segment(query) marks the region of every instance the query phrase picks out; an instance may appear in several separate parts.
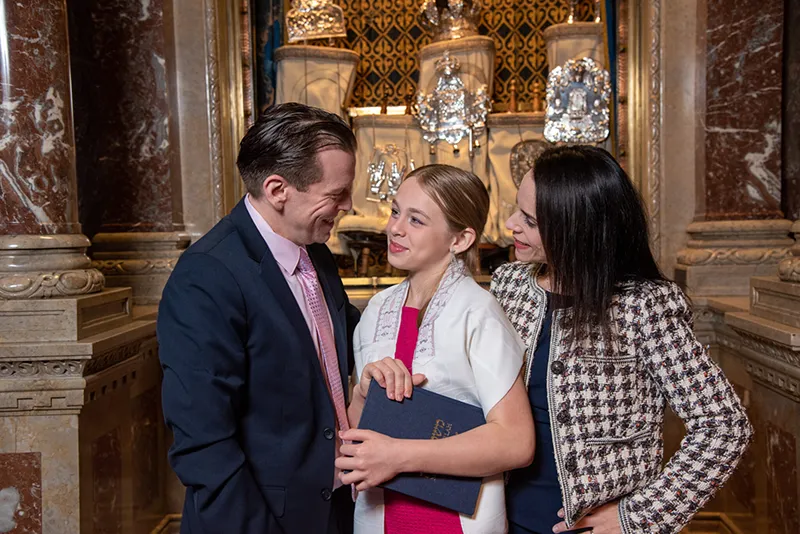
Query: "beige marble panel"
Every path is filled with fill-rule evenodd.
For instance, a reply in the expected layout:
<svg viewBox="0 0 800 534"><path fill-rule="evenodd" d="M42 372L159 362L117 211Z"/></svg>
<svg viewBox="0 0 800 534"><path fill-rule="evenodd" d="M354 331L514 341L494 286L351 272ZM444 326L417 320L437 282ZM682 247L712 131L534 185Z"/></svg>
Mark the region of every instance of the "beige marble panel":
<svg viewBox="0 0 800 534"><path fill-rule="evenodd" d="M78 415L20 415L0 417L0 453L23 452L37 452L41 454L42 485L42 534L64 534L79 533L79 505L80 497L76 479L78 468Z"/></svg>

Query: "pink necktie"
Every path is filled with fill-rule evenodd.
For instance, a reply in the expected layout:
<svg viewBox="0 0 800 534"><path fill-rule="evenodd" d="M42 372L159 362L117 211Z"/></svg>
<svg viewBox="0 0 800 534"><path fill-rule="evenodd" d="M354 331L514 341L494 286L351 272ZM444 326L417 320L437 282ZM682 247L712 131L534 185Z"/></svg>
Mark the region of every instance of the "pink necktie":
<svg viewBox="0 0 800 534"><path fill-rule="evenodd" d="M316 272L306 250L301 247L298 268L299 278L307 304L311 311L313 322L318 337L321 354L321 362L327 377L327 383L335 409L337 422L340 430L345 431L349 429L344 394L333 333L331 329L329 318Z"/></svg>

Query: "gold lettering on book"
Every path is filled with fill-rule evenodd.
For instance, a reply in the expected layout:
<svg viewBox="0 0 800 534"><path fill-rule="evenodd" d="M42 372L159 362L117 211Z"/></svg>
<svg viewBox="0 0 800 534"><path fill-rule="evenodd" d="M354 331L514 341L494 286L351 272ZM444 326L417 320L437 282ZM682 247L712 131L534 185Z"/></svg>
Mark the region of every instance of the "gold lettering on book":
<svg viewBox="0 0 800 534"><path fill-rule="evenodd" d="M444 421L440 419L437 419L434 426L430 439L432 440L445 438L450 436L452 431L452 424L449 424Z"/></svg>

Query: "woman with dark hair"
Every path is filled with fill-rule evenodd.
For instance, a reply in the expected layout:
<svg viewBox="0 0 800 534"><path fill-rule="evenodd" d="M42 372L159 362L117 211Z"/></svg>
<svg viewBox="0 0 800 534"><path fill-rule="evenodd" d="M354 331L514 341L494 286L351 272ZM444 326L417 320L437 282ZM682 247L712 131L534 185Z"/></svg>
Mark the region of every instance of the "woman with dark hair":
<svg viewBox="0 0 800 534"><path fill-rule="evenodd" d="M752 428L732 387L692 333L692 310L682 290L663 277L649 249L647 222L641 198L623 170L608 152L591 146L561 146L543 152L518 188L518 209L505 224L515 238L517 261L500 267L493 276L491 289L527 346L524 376L535 421L536 456L531 466L511 472L506 492L510 533L591 532L595 534L678 533L729 477L751 439ZM666 402L684 422L687 434L679 449L662 469L664 409Z"/></svg>

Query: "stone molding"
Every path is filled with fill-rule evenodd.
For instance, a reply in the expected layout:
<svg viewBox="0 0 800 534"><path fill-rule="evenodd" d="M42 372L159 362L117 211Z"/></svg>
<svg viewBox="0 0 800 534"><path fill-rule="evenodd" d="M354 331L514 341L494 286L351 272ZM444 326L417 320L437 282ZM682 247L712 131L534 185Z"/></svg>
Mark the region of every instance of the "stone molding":
<svg viewBox="0 0 800 534"><path fill-rule="evenodd" d="M57 272L24 273L0 273L0 299L19 299L71 297L99 292L105 287L105 281L103 276L97 269L82 269Z"/></svg>
<svg viewBox="0 0 800 534"><path fill-rule="evenodd" d="M796 282L800 283L800 221L796 221L791 229L795 239L795 243L791 250L792 256L781 261L778 268L778 274L780 279L787 282Z"/></svg>
<svg viewBox="0 0 800 534"><path fill-rule="evenodd" d="M794 243L789 234L792 222L776 218L775 220L742 220L693 222L687 228L690 238L685 248L678 252L675 276L680 285L693 296L733 296L749 294L750 278L754 276L774 276L781 261L789 257L791 247Z"/></svg>
<svg viewBox="0 0 800 534"><path fill-rule="evenodd" d="M736 347L740 347L751 350L759 354L765 355L776 360L798 368L798 373L800 373L800 351L791 349L792 347L758 336L735 327L731 327L739 336L736 340Z"/></svg>
<svg viewBox="0 0 800 534"><path fill-rule="evenodd" d="M0 345L0 416L9 415L78 414L84 405L84 397L88 381L99 373L116 365L139 359L157 357L157 344L154 321L131 323L129 328L93 338L93 342L29 344L8 344L5 348ZM55 352L63 355L51 356Z"/></svg>
<svg viewBox="0 0 800 534"><path fill-rule="evenodd" d="M744 265L777 264L790 254L790 248L793 242L789 236L791 222L784 220L742 220L740 221L711 221L690 223L686 231L691 235L686 247L678 253L678 263L684 265Z"/></svg>
<svg viewBox="0 0 800 534"><path fill-rule="evenodd" d="M649 107L647 155L647 166L645 171L647 183L647 199L646 203L649 217L651 246L656 261L661 260L661 182L662 178L661 161L662 85L662 69L661 60L662 56L661 37L661 0L650 0L650 16L648 26L650 36L649 63L649 82L648 103Z"/></svg>
<svg viewBox="0 0 800 534"><path fill-rule="evenodd" d="M210 138L212 177L212 195L216 222L225 216L224 191L223 149L221 113L222 102L220 87L220 73L218 43L217 2L213 0L205 0L205 31L208 41L206 49L207 89L209 101Z"/></svg>
<svg viewBox="0 0 800 534"><path fill-rule="evenodd" d="M748 248L744 249L736 248L703 248L697 249L691 248L680 251L677 258L680 264L691 266L714 265L746 265L777 264L786 258L789 254L789 248Z"/></svg>
<svg viewBox="0 0 800 534"><path fill-rule="evenodd" d="M121 387L131 384L142 378L142 372L145 366L152 360L158 360L158 345L155 336L101 355L91 362L97 362L96 368L85 373L86 380L85 403L88 404L97 400ZM154 365L157 369L160 365L156 361Z"/></svg>
<svg viewBox="0 0 800 534"><path fill-rule="evenodd" d="M82 234L55 234L53 235L12 235L0 236L0 299L31 299L71 297L99 292L103 289L105 282L101 273L91 267L91 263L85 252L91 242Z"/></svg>
<svg viewBox="0 0 800 534"><path fill-rule="evenodd" d="M30 378L53 377L82 377L87 359L68 359L13 361L0 361L0 378Z"/></svg>
<svg viewBox="0 0 800 534"><path fill-rule="evenodd" d="M758 339L753 336L742 336L740 331L736 337L722 334L717 336L718 343L732 351L742 358L745 368L754 380L790 398L800 401L800 367L795 363L790 363L786 360L796 360L799 354L767 340Z"/></svg>
<svg viewBox="0 0 800 534"><path fill-rule="evenodd" d="M190 235L180 232L131 232L127 233L100 233L93 238L93 266L105 275L107 285L114 287L131 287L133 291L133 303L137 305L150 305L158 303L165 284L182 252L190 245Z"/></svg>

